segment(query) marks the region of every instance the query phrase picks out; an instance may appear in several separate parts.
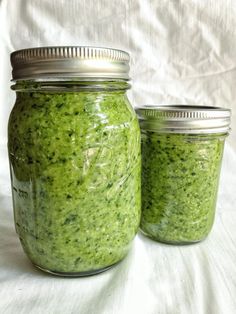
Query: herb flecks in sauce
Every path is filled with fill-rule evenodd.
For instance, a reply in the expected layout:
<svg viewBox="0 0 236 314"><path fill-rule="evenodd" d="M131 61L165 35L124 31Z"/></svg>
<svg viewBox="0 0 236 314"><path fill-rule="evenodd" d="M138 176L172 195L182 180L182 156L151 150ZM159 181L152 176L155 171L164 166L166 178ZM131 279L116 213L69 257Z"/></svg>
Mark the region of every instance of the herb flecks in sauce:
<svg viewBox="0 0 236 314"><path fill-rule="evenodd" d="M198 241L206 237L211 229L214 218L218 184L222 154L224 143L224 136L214 135L198 135L172 134L156 133L147 131L142 133L142 209L141 228L146 234L155 239L160 241L172 243L185 243Z"/></svg>
<svg viewBox="0 0 236 314"><path fill-rule="evenodd" d="M140 140L138 121L135 114L123 92L68 92L62 93L38 92L30 92L18 93L16 104L11 114L9 125L9 152L11 167L13 190L13 197L16 228L25 251L32 262L46 269L61 272L76 272L92 271L109 266L119 261L126 255L138 228L140 217Z"/></svg>

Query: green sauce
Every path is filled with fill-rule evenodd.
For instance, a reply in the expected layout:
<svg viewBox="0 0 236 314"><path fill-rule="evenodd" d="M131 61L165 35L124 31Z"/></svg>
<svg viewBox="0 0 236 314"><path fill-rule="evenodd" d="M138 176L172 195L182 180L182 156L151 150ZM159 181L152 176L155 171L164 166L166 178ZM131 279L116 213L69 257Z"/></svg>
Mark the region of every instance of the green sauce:
<svg viewBox="0 0 236 314"><path fill-rule="evenodd" d="M102 91L92 92L34 92L18 92L16 104L11 114L9 122L9 154L11 169L14 211L16 228L26 253L33 263L47 270L64 273L74 273L93 272L107 267L120 261L127 253L131 243L137 231L140 219L141 194L140 187L140 133L137 118L123 91L106 92Z"/></svg>
<svg viewBox="0 0 236 314"><path fill-rule="evenodd" d="M153 133L145 130L142 135L142 209L141 228L144 233L157 240L170 243L181 243L196 242L206 237L210 231L214 220L215 209L219 176L225 135L198 135Z"/></svg>

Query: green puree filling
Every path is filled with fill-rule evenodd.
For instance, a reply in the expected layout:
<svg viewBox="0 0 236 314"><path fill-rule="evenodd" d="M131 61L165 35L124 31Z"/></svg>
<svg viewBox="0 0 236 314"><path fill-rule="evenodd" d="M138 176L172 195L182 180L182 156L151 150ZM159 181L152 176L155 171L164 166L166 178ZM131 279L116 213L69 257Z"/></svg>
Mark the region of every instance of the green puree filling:
<svg viewBox="0 0 236 314"><path fill-rule="evenodd" d="M142 133L142 209L141 228L144 233L157 240L172 243L185 243L198 241L206 237L210 231L213 224L217 194L219 176L225 135L196 135L155 133L147 131Z"/></svg>
<svg viewBox="0 0 236 314"><path fill-rule="evenodd" d="M9 121L9 153L11 168L14 209L16 229L20 237L24 250L33 263L51 271L65 272L84 272L101 269L120 261L127 253L131 242L137 231L140 219L141 194L140 187L140 134L138 122L134 112L123 92L119 91L109 92L62 92L18 92L16 105L13 110Z"/></svg>

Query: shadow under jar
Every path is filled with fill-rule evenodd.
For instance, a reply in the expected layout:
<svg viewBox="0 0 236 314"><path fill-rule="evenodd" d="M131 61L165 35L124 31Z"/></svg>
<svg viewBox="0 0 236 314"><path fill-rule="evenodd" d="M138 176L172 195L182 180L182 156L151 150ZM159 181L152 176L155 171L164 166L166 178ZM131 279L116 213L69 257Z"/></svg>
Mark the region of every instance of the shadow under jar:
<svg viewBox="0 0 236 314"><path fill-rule="evenodd" d="M16 102L9 119L8 143L13 199L15 226L25 252L34 265L45 271L61 276L80 276L89 275L104 271L124 258L139 227L141 206L141 181L140 132L137 117L126 96L126 91L129 87L128 81L129 55L123 51L92 47L46 47L16 51L10 56L13 67L13 79L17 82L12 88L17 92Z"/></svg>
<svg viewBox="0 0 236 314"><path fill-rule="evenodd" d="M225 138L229 132L230 110L222 108L177 105L171 106L145 106L137 109L141 127L142 149L142 205L141 228L142 232L153 239L161 242L177 244L184 244L197 242L203 240L209 233L212 227L214 219L219 178Z"/></svg>

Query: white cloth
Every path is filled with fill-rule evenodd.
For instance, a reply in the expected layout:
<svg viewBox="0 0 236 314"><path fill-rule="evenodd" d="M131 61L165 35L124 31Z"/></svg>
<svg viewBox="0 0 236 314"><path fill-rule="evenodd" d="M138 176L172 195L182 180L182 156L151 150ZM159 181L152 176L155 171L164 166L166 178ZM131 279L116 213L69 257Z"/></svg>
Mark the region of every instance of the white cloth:
<svg viewBox="0 0 236 314"><path fill-rule="evenodd" d="M236 213L235 209L236 199L235 189L236 183L236 134L234 130L236 119L236 58L236 8L233 0L216 0L212 1L194 0L185 1L171 0L154 1L148 0L66 0L1 0L0 5L0 136L0 309L1 314L136 314L234 314L236 310ZM124 261L112 269L102 274L87 278L71 279L59 278L47 275L33 268L24 254L14 229L7 155L6 148L7 120L14 101L14 93L10 91L11 68L9 61L9 53L17 49L42 45L88 45L110 46L128 50L132 55L131 72L133 87L129 95L133 104L174 103L185 103L223 106L233 109L232 132L227 141L224 158L214 227L208 239L201 243L188 246L174 246L157 243L146 238L140 234L136 237L132 250Z"/></svg>

